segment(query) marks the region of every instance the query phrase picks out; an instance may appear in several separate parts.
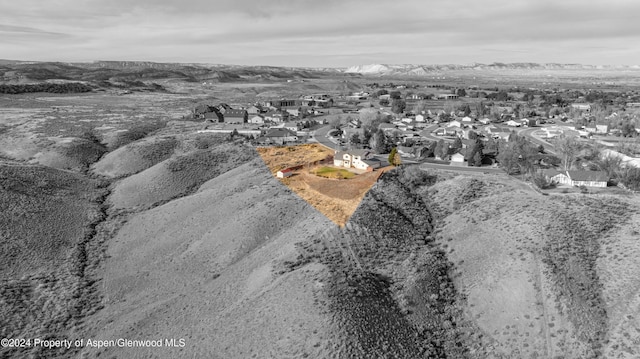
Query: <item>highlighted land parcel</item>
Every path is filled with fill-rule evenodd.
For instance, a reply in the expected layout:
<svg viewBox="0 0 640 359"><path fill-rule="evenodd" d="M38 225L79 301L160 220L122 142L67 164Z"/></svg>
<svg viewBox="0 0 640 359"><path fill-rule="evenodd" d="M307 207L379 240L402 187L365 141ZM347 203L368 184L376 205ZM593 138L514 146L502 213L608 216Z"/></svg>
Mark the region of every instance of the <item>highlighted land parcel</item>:
<svg viewBox="0 0 640 359"><path fill-rule="evenodd" d="M292 175L279 179L299 196L339 226L344 226L367 192L387 168L380 169L372 172L359 171L333 166L333 159L334 151L318 144L304 144L295 146L258 148L258 152L267 166L274 176L280 171L289 168L293 169Z"/></svg>

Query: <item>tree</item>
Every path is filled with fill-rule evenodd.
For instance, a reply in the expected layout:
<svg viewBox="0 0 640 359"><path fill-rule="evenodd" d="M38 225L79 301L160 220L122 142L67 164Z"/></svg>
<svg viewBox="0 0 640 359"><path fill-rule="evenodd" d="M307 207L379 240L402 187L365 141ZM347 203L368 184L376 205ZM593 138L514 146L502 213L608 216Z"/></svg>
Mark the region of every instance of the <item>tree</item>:
<svg viewBox="0 0 640 359"><path fill-rule="evenodd" d="M395 113L403 113L406 107L406 103L404 100L400 99L394 99L392 102L392 111Z"/></svg>
<svg viewBox="0 0 640 359"><path fill-rule="evenodd" d="M613 178L617 176L618 172L622 169L622 158L619 156L609 154L611 155L601 156L595 160L595 164L598 170L605 171L609 178Z"/></svg>
<svg viewBox="0 0 640 359"><path fill-rule="evenodd" d="M461 149L463 146L462 141L460 137L456 137L454 141L451 146L451 148L457 149Z"/></svg>
<svg viewBox="0 0 640 359"><path fill-rule="evenodd" d="M386 136L382 130L378 129L373 135L370 140L370 143L369 141L371 147L377 154L386 153L389 151L388 146L388 142Z"/></svg>
<svg viewBox="0 0 640 359"><path fill-rule="evenodd" d="M619 171L617 176L622 184L628 188L632 190L636 191L640 190L640 168L628 167Z"/></svg>
<svg viewBox="0 0 640 359"><path fill-rule="evenodd" d="M555 148L557 152L560 157L564 171L572 169L581 146L574 138L565 136L564 135L556 139L555 144Z"/></svg>
<svg viewBox="0 0 640 359"><path fill-rule="evenodd" d="M394 146L391 150L391 151L388 156L388 161L390 165L395 166L399 165L400 164L399 155L397 152L397 148L395 147Z"/></svg>
<svg viewBox="0 0 640 359"><path fill-rule="evenodd" d="M482 164L482 156L480 152L481 151L476 151L473 157L473 165L477 167L480 167Z"/></svg>
<svg viewBox="0 0 640 359"><path fill-rule="evenodd" d="M499 153L496 158L501 167L509 174L515 173L519 169L518 162L519 158L519 154L514 150L513 142L501 142L500 144Z"/></svg>
<svg viewBox="0 0 640 359"><path fill-rule="evenodd" d="M449 152L449 144L444 141L443 139L439 140L434 151L434 155L438 157L442 160L446 160Z"/></svg>
<svg viewBox="0 0 640 359"><path fill-rule="evenodd" d="M401 92L399 91L393 91L389 93L391 99L401 99Z"/></svg>
<svg viewBox="0 0 640 359"><path fill-rule="evenodd" d="M339 129L341 125L341 119L342 118L338 117L332 120L331 119L330 125L332 129Z"/></svg>
<svg viewBox="0 0 640 359"><path fill-rule="evenodd" d="M354 133L351 137L350 140L350 144L357 145L358 145L362 142L361 141L360 137L358 133Z"/></svg>
<svg viewBox="0 0 640 359"><path fill-rule="evenodd" d="M466 95L466 90L461 88L457 90L457 95L460 97L465 97Z"/></svg>
<svg viewBox="0 0 640 359"><path fill-rule="evenodd" d="M460 106L459 110L463 112L464 114L464 116L469 116L471 113L471 109L469 104L464 104Z"/></svg>
<svg viewBox="0 0 640 359"><path fill-rule="evenodd" d="M483 150L484 145L483 143L480 139L476 139L476 140L471 147L467 148L465 159L470 163L474 162L477 154L479 154L480 158L479 162L481 165Z"/></svg>

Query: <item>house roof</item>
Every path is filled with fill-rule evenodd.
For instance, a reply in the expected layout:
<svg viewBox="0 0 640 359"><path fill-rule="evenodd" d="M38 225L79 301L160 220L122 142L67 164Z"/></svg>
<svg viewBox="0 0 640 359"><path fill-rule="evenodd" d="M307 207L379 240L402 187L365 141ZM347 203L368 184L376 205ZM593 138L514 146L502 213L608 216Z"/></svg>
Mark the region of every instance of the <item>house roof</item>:
<svg viewBox="0 0 640 359"><path fill-rule="evenodd" d="M559 174L565 175L564 173L555 169L543 169L545 170L541 170L541 173L546 176L551 178Z"/></svg>
<svg viewBox="0 0 640 359"><path fill-rule="evenodd" d="M414 151L415 150L411 147L403 146L398 146L397 149L400 152L407 154L413 153Z"/></svg>
<svg viewBox="0 0 640 359"><path fill-rule="evenodd" d="M363 162L370 166L379 165L381 164L381 161L377 159L368 159L366 160L362 160L362 162Z"/></svg>
<svg viewBox="0 0 640 359"><path fill-rule="evenodd" d="M339 151L335 154L334 158L343 158L344 154L348 154L352 156L358 156L363 157L371 153L371 151L367 149L355 149L353 150Z"/></svg>
<svg viewBox="0 0 640 359"><path fill-rule="evenodd" d="M348 151L351 155L356 156L365 156L371 152L370 150L366 149L356 149L354 150L350 150Z"/></svg>
<svg viewBox="0 0 640 359"><path fill-rule="evenodd" d="M277 172L285 173L292 172L292 169L290 168L287 168L283 169Z"/></svg>
<svg viewBox="0 0 640 359"><path fill-rule="evenodd" d="M247 115L247 111L245 110L232 109L228 109L224 114L225 117L243 117L243 118Z"/></svg>
<svg viewBox="0 0 640 359"><path fill-rule="evenodd" d="M585 181L604 182L608 181L609 177L607 176L606 172L602 171L598 171L576 170L566 171L570 179L574 181Z"/></svg>
<svg viewBox="0 0 640 359"><path fill-rule="evenodd" d="M263 136L268 137L285 137L296 136L296 133L295 133L290 130L283 128L272 128Z"/></svg>

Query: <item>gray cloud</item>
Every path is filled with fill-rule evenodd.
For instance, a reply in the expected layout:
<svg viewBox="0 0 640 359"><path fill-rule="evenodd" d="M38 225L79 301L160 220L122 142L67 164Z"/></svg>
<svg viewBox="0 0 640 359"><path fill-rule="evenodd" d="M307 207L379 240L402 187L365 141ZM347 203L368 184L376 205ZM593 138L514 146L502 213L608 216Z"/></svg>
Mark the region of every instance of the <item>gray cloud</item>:
<svg viewBox="0 0 640 359"><path fill-rule="evenodd" d="M632 0L585 1L569 0L513 0L508 2L497 0L464 0L450 1L398 0L391 2L377 2L362 0L186 0L182 1L158 0L58 0L54 2L43 2L39 0L23 0L0 5L0 12L12 21L0 26L0 43L9 38L23 42L24 50L17 44L11 48L13 58L35 53L27 49L44 48L46 39L56 39L61 50L70 49L79 56L94 56L104 53L112 57L126 57L129 53L152 60L172 57L187 62L196 57L202 59L222 53L230 61L275 61L289 57L290 61L311 62L315 57L332 58L346 65L360 58L376 62L390 61L407 62L412 59L467 63L476 61L475 56L505 56L494 60L506 62L535 55L539 59L557 62L580 62L583 58L597 59L598 48L604 46L616 47L628 63L640 57L640 51L624 46L640 42L640 23L635 18L640 11L640 3ZM34 27L20 27L27 22ZM612 59L602 56L604 62Z"/></svg>

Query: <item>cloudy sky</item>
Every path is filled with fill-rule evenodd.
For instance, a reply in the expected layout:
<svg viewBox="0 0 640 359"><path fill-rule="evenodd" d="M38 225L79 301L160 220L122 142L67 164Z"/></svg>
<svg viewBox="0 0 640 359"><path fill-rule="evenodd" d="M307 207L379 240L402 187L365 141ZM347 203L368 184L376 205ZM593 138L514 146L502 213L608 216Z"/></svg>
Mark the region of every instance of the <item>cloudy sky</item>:
<svg viewBox="0 0 640 359"><path fill-rule="evenodd" d="M0 59L47 61L142 60L164 62L191 62L260 65L343 67L360 64L458 64L504 62L542 62L627 65L640 65L640 0L292 0L0 0Z"/></svg>

